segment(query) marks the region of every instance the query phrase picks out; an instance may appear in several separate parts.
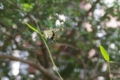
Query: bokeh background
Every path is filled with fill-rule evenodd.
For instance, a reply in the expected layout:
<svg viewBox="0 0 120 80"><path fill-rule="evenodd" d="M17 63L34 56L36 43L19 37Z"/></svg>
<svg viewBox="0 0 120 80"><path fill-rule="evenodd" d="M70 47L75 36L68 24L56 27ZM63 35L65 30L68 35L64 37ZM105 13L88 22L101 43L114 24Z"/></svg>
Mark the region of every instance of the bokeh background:
<svg viewBox="0 0 120 80"><path fill-rule="evenodd" d="M37 23L41 31L41 32L46 29L56 28L63 27L65 31L60 31L57 35L58 42L52 43L48 40L47 42L58 70L64 80L110 80L109 75L115 80L120 80L120 70L119 66L120 58L120 28L119 30L120 24L120 0L0 0L0 80L60 80L58 76L55 71L55 67L52 64L47 50L40 36L26 25L25 22L29 23L32 26L37 29ZM112 60L118 63L114 64L110 64L111 68L111 74L109 74L108 69L108 65L101 55L99 48L99 45L101 45L108 51L111 60Z"/></svg>

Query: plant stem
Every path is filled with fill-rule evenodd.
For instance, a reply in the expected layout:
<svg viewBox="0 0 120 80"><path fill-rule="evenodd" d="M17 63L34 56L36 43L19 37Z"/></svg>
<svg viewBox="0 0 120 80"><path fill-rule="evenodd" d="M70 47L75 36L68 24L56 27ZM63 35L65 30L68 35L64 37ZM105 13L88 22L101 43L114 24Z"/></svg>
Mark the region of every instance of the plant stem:
<svg viewBox="0 0 120 80"><path fill-rule="evenodd" d="M108 62L108 66L109 74L110 80L112 80L111 75L110 77L111 73L110 66L110 62Z"/></svg>
<svg viewBox="0 0 120 80"><path fill-rule="evenodd" d="M61 80L63 80L63 79L57 69L56 65L55 64L52 56L49 48L42 34L41 34L39 26L37 25L39 32L39 33L42 38L42 40L43 40L46 47L48 51L50 58L50 59L52 63L55 68L56 73L57 73ZM36 24L37 24L37 23L36 22Z"/></svg>

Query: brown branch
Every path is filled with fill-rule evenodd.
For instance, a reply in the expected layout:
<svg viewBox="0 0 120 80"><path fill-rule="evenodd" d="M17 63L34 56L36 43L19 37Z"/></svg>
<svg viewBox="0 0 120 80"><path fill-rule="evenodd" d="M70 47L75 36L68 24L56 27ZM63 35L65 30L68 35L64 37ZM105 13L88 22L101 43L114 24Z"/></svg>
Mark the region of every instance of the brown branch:
<svg viewBox="0 0 120 80"><path fill-rule="evenodd" d="M52 80L57 80L58 78L58 76L52 71L54 70L50 70L53 68L48 68L46 69L41 65L40 64L33 61L25 60L17 57L6 55L0 55L0 59L6 59L18 61L25 63L29 65L31 65L36 68L36 69L40 71L47 77Z"/></svg>
<svg viewBox="0 0 120 80"><path fill-rule="evenodd" d="M72 49L76 51L80 51L80 49L75 46L71 45L72 44L62 43L57 43L53 46L60 46L60 48L56 53L58 54L56 54L54 59L56 59L54 60L58 59L59 56L61 51L65 51L65 50L69 48L70 49ZM69 50L67 50L67 51L68 51Z"/></svg>
<svg viewBox="0 0 120 80"><path fill-rule="evenodd" d="M34 66L35 68L43 72L44 70L44 69L40 64L38 69L37 65L38 66L39 65L34 63L37 63L32 61L22 59L17 57L6 55L0 55L0 59L3 59L1 58L6 59L13 60L22 62L27 64L30 65Z"/></svg>
<svg viewBox="0 0 120 80"><path fill-rule="evenodd" d="M70 44L64 43L58 43L54 45L57 46L66 46L71 48L75 50L79 50L79 48L77 48L77 47Z"/></svg>
<svg viewBox="0 0 120 80"><path fill-rule="evenodd" d="M25 60L22 59L17 57L5 55L0 55L0 58L13 60L23 62L28 64L31 65L33 64L31 61Z"/></svg>

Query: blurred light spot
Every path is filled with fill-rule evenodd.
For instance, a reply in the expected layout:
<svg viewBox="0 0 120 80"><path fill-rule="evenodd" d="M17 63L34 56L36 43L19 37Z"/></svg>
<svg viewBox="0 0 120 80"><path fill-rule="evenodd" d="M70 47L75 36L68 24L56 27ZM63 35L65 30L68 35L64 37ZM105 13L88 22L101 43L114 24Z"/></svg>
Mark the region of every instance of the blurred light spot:
<svg viewBox="0 0 120 80"><path fill-rule="evenodd" d="M25 18L22 22L23 23L25 23L29 21L29 18Z"/></svg>
<svg viewBox="0 0 120 80"><path fill-rule="evenodd" d="M56 20L56 26L58 25L62 25L61 24L59 20Z"/></svg>
<svg viewBox="0 0 120 80"><path fill-rule="evenodd" d="M99 20L99 19L101 15L100 9L95 9L94 14L95 20Z"/></svg>
<svg viewBox="0 0 120 80"><path fill-rule="evenodd" d="M30 78L34 78L34 75L30 74L29 76Z"/></svg>
<svg viewBox="0 0 120 80"><path fill-rule="evenodd" d="M49 18L50 20L54 18L50 15Z"/></svg>
<svg viewBox="0 0 120 80"><path fill-rule="evenodd" d="M4 28L0 28L2 32L6 32L6 29Z"/></svg>
<svg viewBox="0 0 120 80"><path fill-rule="evenodd" d="M98 61L98 59L99 58L95 57L94 58L93 57L91 61L96 62L94 61Z"/></svg>
<svg viewBox="0 0 120 80"><path fill-rule="evenodd" d="M16 76L19 74L19 69L18 71L19 67L14 67L19 65L16 63L15 63L13 64L12 65L13 70L12 68L12 73L15 77Z"/></svg>
<svg viewBox="0 0 120 80"><path fill-rule="evenodd" d="M115 49L115 44L113 43L111 43L110 46L111 49Z"/></svg>
<svg viewBox="0 0 120 80"><path fill-rule="evenodd" d="M105 3L107 7L112 7L114 5L114 1L116 0L104 0L104 4Z"/></svg>
<svg viewBox="0 0 120 80"><path fill-rule="evenodd" d="M7 63L2 63L2 66L5 66L6 64Z"/></svg>
<svg viewBox="0 0 120 80"><path fill-rule="evenodd" d="M88 54L89 54L88 58L92 58L95 54L96 53L95 49L91 49Z"/></svg>
<svg viewBox="0 0 120 80"><path fill-rule="evenodd" d="M116 20L118 19L115 17L110 16L110 18L111 18L109 22L106 23L107 27L110 27L115 28L119 26L120 26L120 22Z"/></svg>
<svg viewBox="0 0 120 80"><path fill-rule="evenodd" d="M112 78L114 75L113 74L109 74L110 77Z"/></svg>
<svg viewBox="0 0 120 80"><path fill-rule="evenodd" d="M20 42L21 38L21 36L19 34L18 36L16 36L15 40L17 41L15 42Z"/></svg>
<svg viewBox="0 0 120 80"><path fill-rule="evenodd" d="M15 29L17 29L17 25L15 23L12 27Z"/></svg>
<svg viewBox="0 0 120 80"><path fill-rule="evenodd" d="M12 55L16 57L19 57L19 52L21 51L17 50L14 50Z"/></svg>
<svg viewBox="0 0 120 80"><path fill-rule="evenodd" d="M22 78L19 74L17 77L16 75L16 80L22 80Z"/></svg>
<svg viewBox="0 0 120 80"><path fill-rule="evenodd" d="M1 80L9 80L9 78L7 77L2 77Z"/></svg>
<svg viewBox="0 0 120 80"><path fill-rule="evenodd" d="M102 70L104 73L107 69L107 65L108 67L107 63L104 63L102 67Z"/></svg>
<svg viewBox="0 0 120 80"><path fill-rule="evenodd" d="M1 40L0 42L0 46L2 46L4 44Z"/></svg>
<svg viewBox="0 0 120 80"><path fill-rule="evenodd" d="M11 67L12 69L12 74L15 76L17 76L19 73L20 62L16 61L12 61ZM19 57L19 50L14 50L12 55L16 57Z"/></svg>
<svg viewBox="0 0 120 80"><path fill-rule="evenodd" d="M20 68L20 72L25 75L29 73L28 72L29 65L24 63L21 63Z"/></svg>
<svg viewBox="0 0 120 80"><path fill-rule="evenodd" d="M53 66L53 70L58 70L60 69L56 67L58 66Z"/></svg>
<svg viewBox="0 0 120 80"><path fill-rule="evenodd" d="M76 68L73 70L76 72L80 72L80 69Z"/></svg>
<svg viewBox="0 0 120 80"><path fill-rule="evenodd" d="M14 43L12 47L14 48L12 49L14 49L18 48L17 47Z"/></svg>
<svg viewBox="0 0 120 80"><path fill-rule="evenodd" d="M84 8L87 10L89 10L91 8L91 4L90 3L86 3L88 4L85 4Z"/></svg>
<svg viewBox="0 0 120 80"><path fill-rule="evenodd" d="M2 3L0 3L0 9L3 9L4 7Z"/></svg>
<svg viewBox="0 0 120 80"><path fill-rule="evenodd" d="M66 20L66 19L65 15L61 14L60 16L60 14L56 14L59 18L59 20L56 20L56 21L55 25L58 26L63 24Z"/></svg>
<svg viewBox="0 0 120 80"><path fill-rule="evenodd" d="M85 73L85 70L81 70L80 73L80 78L83 79L84 79L85 74L84 76Z"/></svg>
<svg viewBox="0 0 120 80"><path fill-rule="evenodd" d="M32 40L35 41L36 41L37 33L35 32L33 32L32 36Z"/></svg>
<svg viewBox="0 0 120 80"><path fill-rule="evenodd" d="M98 32L97 35L99 38L104 37L105 34L106 36L106 32L103 30L102 30Z"/></svg>
<svg viewBox="0 0 120 80"><path fill-rule="evenodd" d="M99 21L101 16L102 16L106 13L105 12L103 8L102 10L100 4L97 4L95 11L94 9L94 14L95 20Z"/></svg>
<svg viewBox="0 0 120 80"><path fill-rule="evenodd" d="M64 21L64 23L66 19L65 15L61 14L60 16L59 14L59 19Z"/></svg>
<svg viewBox="0 0 120 80"><path fill-rule="evenodd" d="M99 25L98 24L97 29L100 29L102 27Z"/></svg>
<svg viewBox="0 0 120 80"><path fill-rule="evenodd" d="M97 80L105 80L103 76L99 76Z"/></svg>
<svg viewBox="0 0 120 80"><path fill-rule="evenodd" d="M28 51L21 51L20 54L20 58L27 60L25 59L27 59L29 55Z"/></svg>
<svg viewBox="0 0 120 80"><path fill-rule="evenodd" d="M91 29L92 26L88 23L86 21L85 25L85 29L86 28L88 32L92 32L92 27Z"/></svg>

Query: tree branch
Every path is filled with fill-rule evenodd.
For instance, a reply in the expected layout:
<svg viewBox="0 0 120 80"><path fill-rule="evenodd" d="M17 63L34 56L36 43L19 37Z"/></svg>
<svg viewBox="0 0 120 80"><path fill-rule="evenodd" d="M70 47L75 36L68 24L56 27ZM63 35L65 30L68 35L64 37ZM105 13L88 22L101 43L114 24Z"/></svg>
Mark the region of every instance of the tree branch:
<svg viewBox="0 0 120 80"><path fill-rule="evenodd" d="M5 55L0 55L0 58L13 60L18 61L29 64L30 65L34 64L30 61L26 60L24 60L22 59L17 57Z"/></svg>
<svg viewBox="0 0 120 80"><path fill-rule="evenodd" d="M0 59L3 59L1 58L6 59L18 61L25 63L29 65L31 65L36 68L36 69L40 71L47 77L52 80L57 80L58 76L49 68L45 69L44 67L37 62L37 63L33 61L25 60L17 57L6 55L0 55Z"/></svg>

